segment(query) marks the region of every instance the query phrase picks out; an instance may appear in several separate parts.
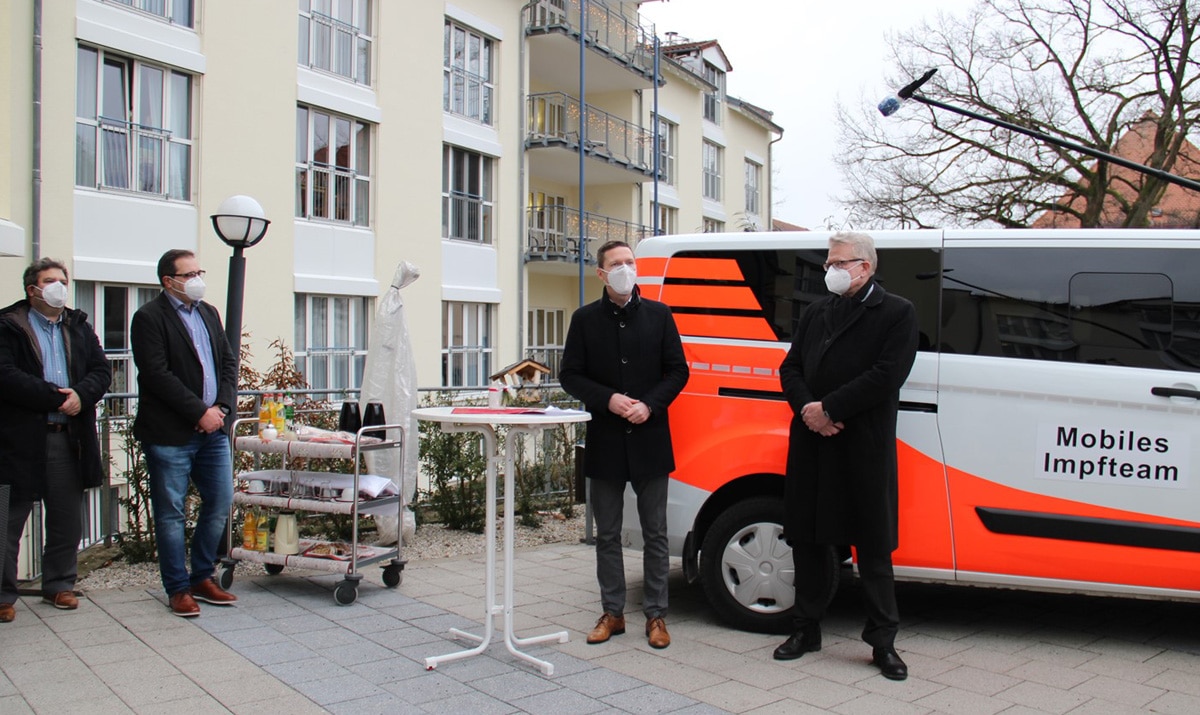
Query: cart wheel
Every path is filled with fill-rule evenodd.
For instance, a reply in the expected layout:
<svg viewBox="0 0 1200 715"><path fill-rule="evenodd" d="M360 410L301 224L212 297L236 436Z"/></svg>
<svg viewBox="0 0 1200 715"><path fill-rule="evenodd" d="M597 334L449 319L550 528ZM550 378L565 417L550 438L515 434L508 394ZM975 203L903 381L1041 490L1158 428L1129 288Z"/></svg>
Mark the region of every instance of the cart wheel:
<svg viewBox="0 0 1200 715"><path fill-rule="evenodd" d="M352 604L357 598L357 589L353 583L349 581L342 581L334 588L334 597L335 601L338 605L345 606Z"/></svg>
<svg viewBox="0 0 1200 715"><path fill-rule="evenodd" d="M397 588L402 582L403 576L401 568L396 565L389 565L383 569L382 577L384 585L390 588Z"/></svg>
<svg viewBox="0 0 1200 715"><path fill-rule="evenodd" d="M264 568L267 574L272 575L277 575L283 572L284 566L280 564L264 564Z"/></svg>
<svg viewBox="0 0 1200 715"><path fill-rule="evenodd" d="M234 579L234 567L230 565L222 568L221 567L218 579L218 583L221 588L226 590L230 588Z"/></svg>

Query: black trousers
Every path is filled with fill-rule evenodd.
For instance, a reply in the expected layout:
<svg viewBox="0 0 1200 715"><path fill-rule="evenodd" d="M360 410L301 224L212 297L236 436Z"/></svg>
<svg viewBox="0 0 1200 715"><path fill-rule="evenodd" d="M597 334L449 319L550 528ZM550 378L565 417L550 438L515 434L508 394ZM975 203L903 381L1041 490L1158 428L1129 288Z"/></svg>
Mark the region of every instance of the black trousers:
<svg viewBox="0 0 1200 715"><path fill-rule="evenodd" d="M82 485L78 463L65 432L47 433L47 462L41 497L43 508L45 535L42 558L42 593L50 597L61 591L73 590L77 575L77 553L82 534ZM0 603L14 603L18 597L17 568L20 539L33 505L33 500L13 498L10 504L7 538L7 548L0 578Z"/></svg>
<svg viewBox="0 0 1200 715"><path fill-rule="evenodd" d="M876 648L892 647L899 627L899 613L895 594L893 570L890 552L877 553L856 549L866 620L861 639ZM792 549L795 572L796 597L794 623L795 630L799 631L818 626L825 613L829 590L832 586L828 561L829 545L805 543L793 543Z"/></svg>

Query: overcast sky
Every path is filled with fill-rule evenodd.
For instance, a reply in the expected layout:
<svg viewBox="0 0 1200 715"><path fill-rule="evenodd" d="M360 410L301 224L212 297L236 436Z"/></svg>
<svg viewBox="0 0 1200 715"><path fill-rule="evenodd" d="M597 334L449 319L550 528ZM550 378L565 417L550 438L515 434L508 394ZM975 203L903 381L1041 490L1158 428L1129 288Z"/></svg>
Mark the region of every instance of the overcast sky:
<svg viewBox="0 0 1200 715"><path fill-rule="evenodd" d="M842 193L841 175L832 160L836 147L835 104L875 103L895 90L884 83L887 75L885 32L910 29L926 18L934 20L938 10L960 14L970 6L963 0L660 0L641 5L642 18L653 23L661 39L671 30L691 40L717 39L734 69L727 77L727 93L773 111L775 122L785 129L783 139L775 145L774 218L811 228L841 227L845 213L831 198Z"/></svg>

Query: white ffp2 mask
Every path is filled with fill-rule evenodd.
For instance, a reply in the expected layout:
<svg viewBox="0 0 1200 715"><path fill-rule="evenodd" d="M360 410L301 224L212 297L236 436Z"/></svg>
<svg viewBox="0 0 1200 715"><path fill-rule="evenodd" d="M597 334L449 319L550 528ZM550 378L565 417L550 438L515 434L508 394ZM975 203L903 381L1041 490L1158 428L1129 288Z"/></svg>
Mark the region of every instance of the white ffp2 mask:
<svg viewBox="0 0 1200 715"><path fill-rule="evenodd" d="M621 265L609 271L608 272L608 284L618 295L629 295L633 290L636 283L637 275L635 267L630 265Z"/></svg>

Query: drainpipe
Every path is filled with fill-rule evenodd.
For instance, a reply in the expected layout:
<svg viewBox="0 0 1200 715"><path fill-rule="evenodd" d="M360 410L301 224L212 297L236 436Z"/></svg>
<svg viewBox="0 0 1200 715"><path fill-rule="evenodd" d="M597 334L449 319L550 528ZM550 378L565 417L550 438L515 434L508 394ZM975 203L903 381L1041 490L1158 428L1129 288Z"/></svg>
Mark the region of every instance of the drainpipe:
<svg viewBox="0 0 1200 715"><path fill-rule="evenodd" d="M659 215L660 217L659 194L660 156L658 145L660 141L659 130L661 122L659 120L659 92L661 47L655 26L654 32L653 87L653 128L652 141L653 163L653 200L652 223L652 236L660 235Z"/></svg>
<svg viewBox="0 0 1200 715"><path fill-rule="evenodd" d="M32 92L32 171L30 231L31 239L31 260L35 261L41 258L40 234L41 190L42 181L41 174L42 96L42 0L33 1Z"/></svg>
<svg viewBox="0 0 1200 715"><path fill-rule="evenodd" d="M773 231L773 145L783 139L783 131L781 128L779 137L769 142L767 159L768 163L767 188L767 195L768 199L767 206L768 210L767 231Z"/></svg>
<svg viewBox="0 0 1200 715"><path fill-rule="evenodd" d="M531 18L537 0L532 0L520 10L520 24L522 36L519 46L518 97L525 101L520 109L522 117L518 125L518 146L522 147L522 157L518 165L518 179L516 187L518 198L516 205L519 211L520 239L518 244L517 279L517 306L518 316L516 329L517 361L523 359L524 351L525 301L525 289L527 278L527 266L524 258L525 248L529 230L527 209L518 208L526 205L526 164L528 160L528 150L525 146L525 141L528 134L528 98L526 94L526 46L529 38L525 33L527 16Z"/></svg>
<svg viewBox="0 0 1200 715"><path fill-rule="evenodd" d="M585 304L585 262L587 233L584 213L586 204L585 173L585 148L587 140L586 91L586 47L588 0L582 0L580 8L579 61L579 97L580 123L578 153L578 199L579 231L578 256L578 305L582 308Z"/></svg>

